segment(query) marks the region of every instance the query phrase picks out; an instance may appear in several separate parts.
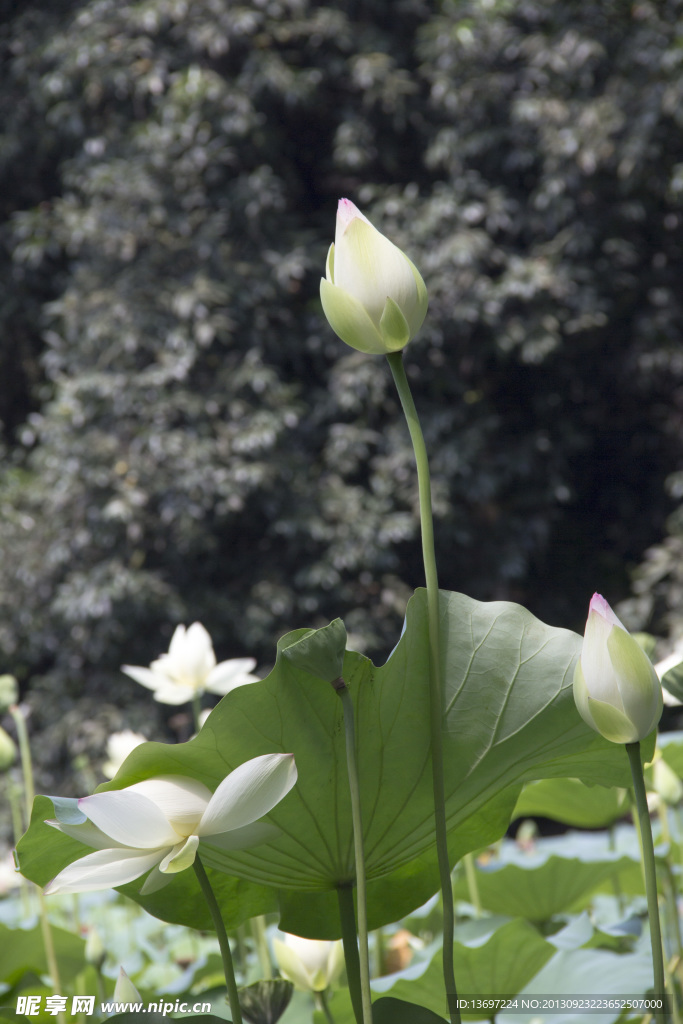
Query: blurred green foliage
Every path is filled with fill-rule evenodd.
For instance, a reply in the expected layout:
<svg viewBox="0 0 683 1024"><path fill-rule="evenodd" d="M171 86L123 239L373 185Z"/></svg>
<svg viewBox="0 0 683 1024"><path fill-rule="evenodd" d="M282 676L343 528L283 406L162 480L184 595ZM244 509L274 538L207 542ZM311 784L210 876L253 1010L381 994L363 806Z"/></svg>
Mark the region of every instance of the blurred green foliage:
<svg viewBox="0 0 683 1024"><path fill-rule="evenodd" d="M591 592L600 588L612 602L628 594L628 572L663 534L682 487L663 485L682 457L683 365L680 274L683 213L683 2L564 0L355 0L327 4L306 0L53 0L49 3L0 1L0 412L4 467L0 481L0 668L20 678L32 706L40 787L76 756L98 758L108 728L141 726L152 714L147 695L118 672L121 663L145 664L167 647L174 624L199 619L210 629L219 659L253 653L266 669L279 634L342 616L354 643L369 654L388 653L399 633L407 595L423 581L412 453L385 362L344 348L322 319L317 292L339 197L346 194L417 263L431 292L429 319L405 355L432 458L441 584L481 599L518 599L546 621L581 629ZM661 611L680 603L683 556L677 516L656 584ZM643 582L631 625L653 608L652 585Z"/></svg>

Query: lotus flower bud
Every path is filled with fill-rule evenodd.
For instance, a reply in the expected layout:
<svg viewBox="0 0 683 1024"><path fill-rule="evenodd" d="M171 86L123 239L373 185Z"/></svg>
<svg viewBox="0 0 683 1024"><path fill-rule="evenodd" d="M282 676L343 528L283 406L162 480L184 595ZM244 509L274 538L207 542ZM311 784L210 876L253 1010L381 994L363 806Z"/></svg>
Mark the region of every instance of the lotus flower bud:
<svg viewBox="0 0 683 1024"><path fill-rule="evenodd" d="M667 804L674 806L683 801L683 783L680 778L660 755L654 762L652 770L654 792Z"/></svg>
<svg viewBox="0 0 683 1024"><path fill-rule="evenodd" d="M574 696L577 708L586 723L611 742L628 744L642 740L655 728L661 716L663 706L661 685L650 660L617 617L605 599L594 593L590 606L580 658L574 674Z"/></svg>
<svg viewBox="0 0 683 1024"><path fill-rule="evenodd" d="M351 347L370 354L386 354L401 350L419 330L427 313L428 299L426 287L419 272L405 254L375 228L349 199L340 199L338 206L335 240L328 253L325 278L320 282L320 294L324 312L335 333Z"/></svg>
<svg viewBox="0 0 683 1024"><path fill-rule="evenodd" d="M142 998L139 992L123 968L121 966L115 986L113 996L113 1001L121 1003L142 1003Z"/></svg>
<svg viewBox="0 0 683 1024"><path fill-rule="evenodd" d="M13 765L17 756L17 749L15 743L7 732L0 726L0 772L5 771Z"/></svg>
<svg viewBox="0 0 683 1024"><path fill-rule="evenodd" d="M323 991L337 978L343 966L343 954L341 941L312 940L285 933L284 941L277 939L273 939L273 949L281 974L298 988L310 991Z"/></svg>
<svg viewBox="0 0 683 1024"><path fill-rule="evenodd" d="M96 927L92 927L88 930L84 954L86 962L97 967L101 967L106 957L106 951L100 934Z"/></svg>

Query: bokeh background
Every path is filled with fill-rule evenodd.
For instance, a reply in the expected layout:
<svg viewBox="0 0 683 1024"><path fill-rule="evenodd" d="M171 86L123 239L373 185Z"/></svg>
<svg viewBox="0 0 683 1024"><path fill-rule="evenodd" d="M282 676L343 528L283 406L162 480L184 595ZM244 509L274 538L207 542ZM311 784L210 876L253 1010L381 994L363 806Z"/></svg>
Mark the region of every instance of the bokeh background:
<svg viewBox="0 0 683 1024"><path fill-rule="evenodd" d="M483 599L519 600L545 621L582 631L590 595L599 589L633 628L650 630L670 645L683 633L683 5L677 0L350 0L326 3L306 0L0 0L0 670L18 677L33 739L38 790L82 793L99 781L107 734L126 726L163 740L185 736L189 722L119 672L121 663L145 665L166 648L175 625L200 620L212 635L218 659L252 654L267 671L279 634L343 616L355 647L381 662L397 640L408 596L423 581L413 456L385 361L346 349L324 321L317 293L341 195L349 197L418 264L430 291L429 319L405 356L431 454L441 585Z"/></svg>

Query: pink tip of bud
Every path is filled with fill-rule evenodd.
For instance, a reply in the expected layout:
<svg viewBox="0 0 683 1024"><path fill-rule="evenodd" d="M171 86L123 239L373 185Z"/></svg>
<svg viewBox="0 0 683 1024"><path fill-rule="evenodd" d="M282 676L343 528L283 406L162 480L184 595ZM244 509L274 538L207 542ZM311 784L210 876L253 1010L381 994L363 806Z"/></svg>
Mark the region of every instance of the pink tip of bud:
<svg viewBox="0 0 683 1024"><path fill-rule="evenodd" d="M589 612L594 612L613 625L619 625L621 628L621 623L609 604L602 596L596 592L593 596L590 603Z"/></svg>
<svg viewBox="0 0 683 1024"><path fill-rule="evenodd" d="M343 198L338 201L337 220L337 232L341 229L342 233L344 232L354 219L359 219L370 225L370 223L361 211L355 205L350 199Z"/></svg>

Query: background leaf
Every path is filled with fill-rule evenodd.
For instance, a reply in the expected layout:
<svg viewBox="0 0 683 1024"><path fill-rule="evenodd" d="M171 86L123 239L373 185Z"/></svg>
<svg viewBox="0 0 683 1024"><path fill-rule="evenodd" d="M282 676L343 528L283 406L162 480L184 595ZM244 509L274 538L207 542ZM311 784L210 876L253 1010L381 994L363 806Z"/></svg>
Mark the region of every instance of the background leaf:
<svg viewBox="0 0 683 1024"><path fill-rule="evenodd" d="M513 817L544 817L576 827L589 828L599 828L610 824L622 817L630 810L627 790L616 787L607 788L599 785L589 786L577 779L559 779L555 778L536 781L526 784L516 804Z"/></svg>

